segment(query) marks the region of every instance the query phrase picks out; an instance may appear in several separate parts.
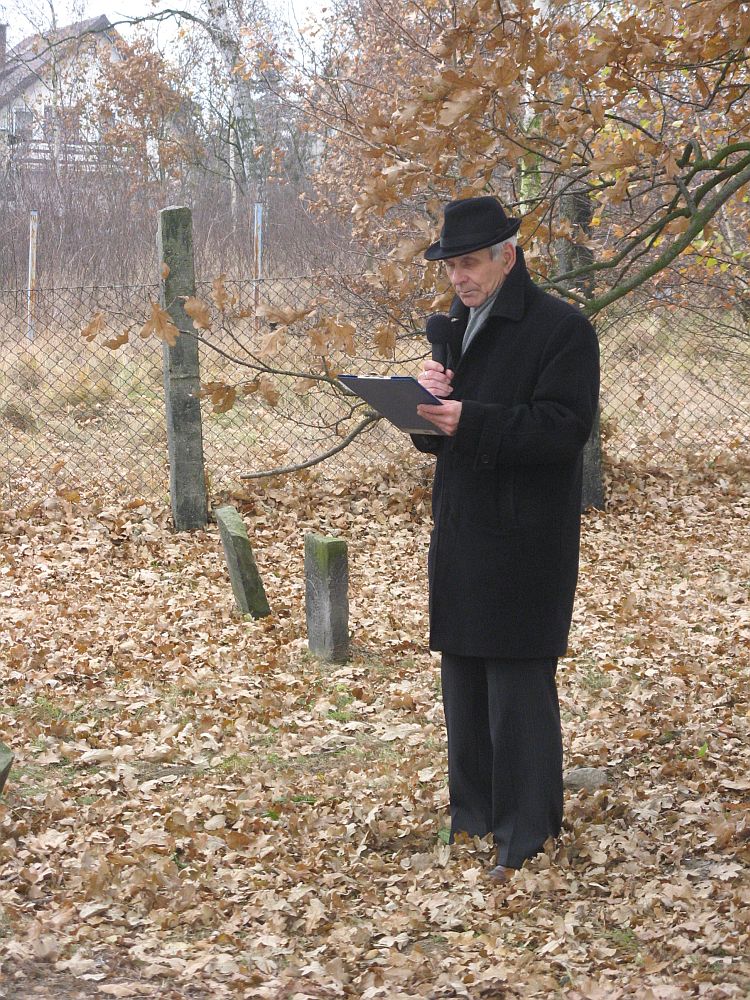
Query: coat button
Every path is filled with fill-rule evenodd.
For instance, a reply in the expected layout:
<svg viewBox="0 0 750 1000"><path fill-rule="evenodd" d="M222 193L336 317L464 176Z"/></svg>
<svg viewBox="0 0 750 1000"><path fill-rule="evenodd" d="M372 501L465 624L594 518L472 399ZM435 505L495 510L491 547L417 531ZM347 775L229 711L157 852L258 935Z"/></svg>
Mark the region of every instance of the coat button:
<svg viewBox="0 0 750 1000"><path fill-rule="evenodd" d="M488 454L483 454L480 456L480 460L482 464L489 464L490 459Z"/></svg>

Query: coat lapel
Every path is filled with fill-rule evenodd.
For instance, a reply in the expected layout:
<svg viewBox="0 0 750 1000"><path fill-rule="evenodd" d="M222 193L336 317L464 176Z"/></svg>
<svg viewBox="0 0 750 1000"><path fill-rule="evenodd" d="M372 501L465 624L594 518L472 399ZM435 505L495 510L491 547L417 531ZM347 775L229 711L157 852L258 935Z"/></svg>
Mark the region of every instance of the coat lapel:
<svg viewBox="0 0 750 1000"><path fill-rule="evenodd" d="M449 317L451 321L451 329L448 342L450 351L450 356L453 370L457 367L461 356L463 338L468 321L469 311L468 307L464 306L460 299L456 297L453 302L449 312Z"/></svg>

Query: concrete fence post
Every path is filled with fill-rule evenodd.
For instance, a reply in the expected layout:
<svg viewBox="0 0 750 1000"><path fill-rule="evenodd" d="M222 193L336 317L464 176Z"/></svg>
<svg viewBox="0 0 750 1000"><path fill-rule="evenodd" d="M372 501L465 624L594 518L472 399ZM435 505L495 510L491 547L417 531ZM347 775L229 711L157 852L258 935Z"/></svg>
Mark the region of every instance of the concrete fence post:
<svg viewBox="0 0 750 1000"><path fill-rule="evenodd" d="M196 337L180 335L174 347L163 344L163 366L170 475L170 494L173 519L177 531L201 529L207 522L207 503L199 394L200 386L198 344ZM183 333L193 331L192 321L184 311L184 298L195 295L195 285L191 211L185 207L169 207L159 212L158 249L160 266L167 265L162 271L161 288L161 305L169 313L173 323Z"/></svg>

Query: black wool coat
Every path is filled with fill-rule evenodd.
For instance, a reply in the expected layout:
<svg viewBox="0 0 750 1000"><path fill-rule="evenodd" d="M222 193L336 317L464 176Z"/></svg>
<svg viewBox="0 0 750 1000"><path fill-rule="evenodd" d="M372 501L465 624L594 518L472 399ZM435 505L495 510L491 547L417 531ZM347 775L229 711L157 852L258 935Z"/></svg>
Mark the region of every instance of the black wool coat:
<svg viewBox="0 0 750 1000"><path fill-rule="evenodd" d="M452 397L464 403L455 437L412 436L417 449L437 454L433 493L433 525L428 562L430 601L430 648L455 655L523 659L559 657L566 652L578 572L583 447L590 433L598 403L600 350L593 327L577 308L540 290L530 279L520 248L515 266L505 280L486 321L462 357L461 344L470 311L456 298L450 310L454 330L449 346L449 366L455 371Z"/></svg>

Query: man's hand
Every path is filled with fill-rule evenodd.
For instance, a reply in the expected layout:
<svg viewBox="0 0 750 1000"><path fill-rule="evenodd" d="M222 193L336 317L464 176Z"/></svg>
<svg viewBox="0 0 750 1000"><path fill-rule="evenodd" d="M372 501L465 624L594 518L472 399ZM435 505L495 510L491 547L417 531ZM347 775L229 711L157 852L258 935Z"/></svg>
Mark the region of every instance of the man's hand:
<svg viewBox="0 0 750 1000"><path fill-rule="evenodd" d="M421 404L417 407L418 414L436 425L444 434L451 436L455 435L460 417L462 404L458 401L446 400L452 391L453 371L445 369L440 363L427 358L423 364L423 370L417 381L435 396L447 401L439 405Z"/></svg>
<svg viewBox="0 0 750 1000"><path fill-rule="evenodd" d="M439 405L421 404L417 406L417 413L434 424L445 434L449 436L455 435L461 415L462 403L456 400L447 400Z"/></svg>
<svg viewBox="0 0 750 1000"><path fill-rule="evenodd" d="M452 370L446 370L440 363L430 359L424 360L423 370L418 379L421 385L438 398L446 398L452 393L452 379L454 374Z"/></svg>

